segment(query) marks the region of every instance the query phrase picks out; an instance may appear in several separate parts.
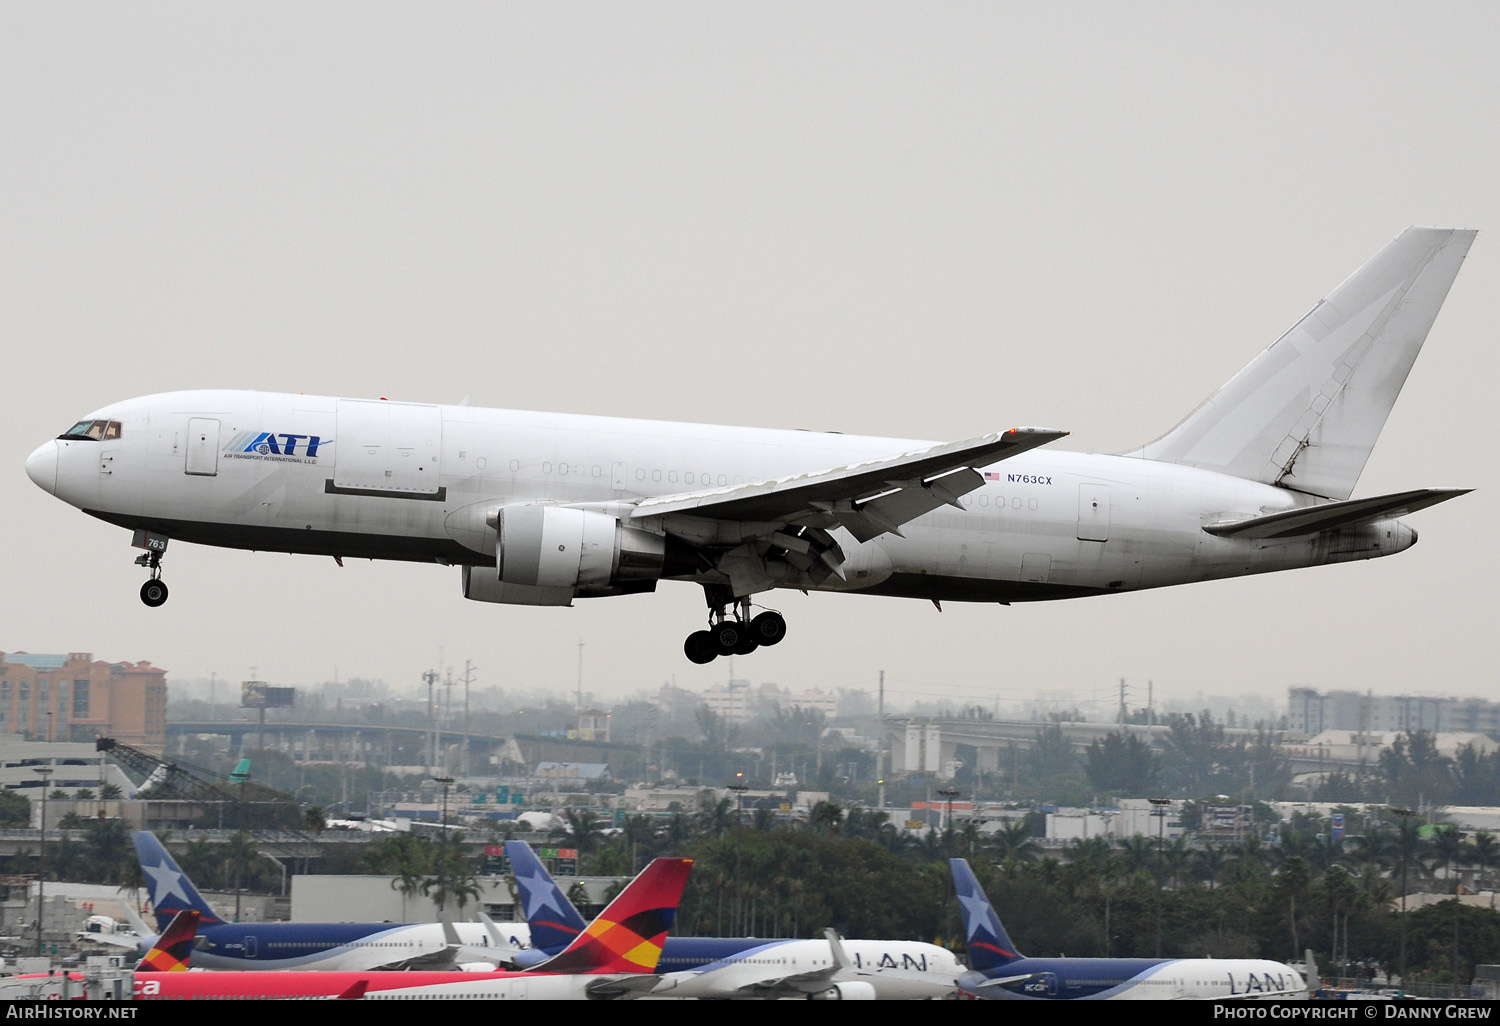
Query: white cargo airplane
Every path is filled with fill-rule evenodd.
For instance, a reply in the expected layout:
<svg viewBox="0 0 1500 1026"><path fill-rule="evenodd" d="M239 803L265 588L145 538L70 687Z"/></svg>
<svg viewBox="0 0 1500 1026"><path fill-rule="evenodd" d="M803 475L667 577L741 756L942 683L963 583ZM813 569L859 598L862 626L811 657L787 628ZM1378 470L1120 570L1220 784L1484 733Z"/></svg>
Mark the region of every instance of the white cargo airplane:
<svg viewBox="0 0 1500 1026"><path fill-rule="evenodd" d="M694 581L706 591L709 627L688 636L684 651L698 663L782 641L787 624L773 609L752 616L752 599L779 587L1000 604L1127 591L1383 556L1411 547L1417 534L1396 518L1464 493L1467 489L1424 489L1351 500L1358 476L1474 238L1474 231L1415 227L1403 232L1169 433L1118 456L1035 449L1067 432L1026 427L943 445L894 439L231 390L175 392L128 400L99 409L30 454L26 472L41 488L96 517L131 530L149 576L140 593L148 607L167 601L160 560L170 540L258 550L432 562L460 567L464 597L496 603L567 606L576 598L654 591L658 580Z"/></svg>

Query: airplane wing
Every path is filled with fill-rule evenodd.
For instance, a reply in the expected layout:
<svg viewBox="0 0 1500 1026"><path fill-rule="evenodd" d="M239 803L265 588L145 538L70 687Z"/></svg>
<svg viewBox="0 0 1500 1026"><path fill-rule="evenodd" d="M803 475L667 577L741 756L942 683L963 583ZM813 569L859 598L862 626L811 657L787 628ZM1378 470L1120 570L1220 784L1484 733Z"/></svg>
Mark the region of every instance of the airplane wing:
<svg viewBox="0 0 1500 1026"><path fill-rule="evenodd" d="M642 997L650 993L660 980L660 976L653 974L631 974L629 975L603 976L589 981L585 987L587 995L590 999L601 1000L624 1000Z"/></svg>
<svg viewBox="0 0 1500 1026"><path fill-rule="evenodd" d="M1375 497L1332 502L1239 520L1222 521L1203 525L1203 531L1216 536L1258 539L1279 538L1318 533L1367 522L1399 517L1437 504L1467 493L1473 489L1446 488L1442 489L1421 489Z"/></svg>
<svg viewBox="0 0 1500 1026"><path fill-rule="evenodd" d="M1023 973L1023 974L1001 977L987 978L978 982L965 984L964 989L976 993L991 988L1008 986L1016 983L1023 982L1037 975L1036 973Z"/></svg>
<svg viewBox="0 0 1500 1026"><path fill-rule="evenodd" d="M137 952L147 945L143 942L147 939L134 933L122 934L113 934L97 933L86 931L76 931L73 939L77 943L91 943L103 946L118 948L126 951ZM155 933L148 936L154 938Z"/></svg>
<svg viewBox="0 0 1500 1026"><path fill-rule="evenodd" d="M1005 432L937 446L888 458L779 479L644 499L634 508L632 519L678 514L724 520L804 524L823 527L842 525L862 543L887 532L900 533L899 526L945 504L956 504L958 497L983 485L983 476L973 468L986 466L1066 436L1067 432L1038 428L1016 428Z"/></svg>

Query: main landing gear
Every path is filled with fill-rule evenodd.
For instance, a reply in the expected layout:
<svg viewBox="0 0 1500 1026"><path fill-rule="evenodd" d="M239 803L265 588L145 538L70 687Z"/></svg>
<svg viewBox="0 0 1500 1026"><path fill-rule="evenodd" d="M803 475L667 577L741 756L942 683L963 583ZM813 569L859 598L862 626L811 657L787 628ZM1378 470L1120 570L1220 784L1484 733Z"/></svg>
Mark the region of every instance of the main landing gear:
<svg viewBox="0 0 1500 1026"><path fill-rule="evenodd" d="M720 655L747 655L758 647L775 645L785 637L786 625L784 617L776 611L766 610L751 618L749 598L734 599L734 618L730 618L726 611L726 604L716 604L710 596L710 628L691 633L684 642L684 650L688 659L695 664L707 664Z"/></svg>
<svg viewBox="0 0 1500 1026"><path fill-rule="evenodd" d="M164 604L168 597L168 588L161 579L161 561L167 545L167 538L149 532L137 531L134 545L146 549L134 560L135 564L149 569L150 577L140 589L141 600L148 607L155 608Z"/></svg>

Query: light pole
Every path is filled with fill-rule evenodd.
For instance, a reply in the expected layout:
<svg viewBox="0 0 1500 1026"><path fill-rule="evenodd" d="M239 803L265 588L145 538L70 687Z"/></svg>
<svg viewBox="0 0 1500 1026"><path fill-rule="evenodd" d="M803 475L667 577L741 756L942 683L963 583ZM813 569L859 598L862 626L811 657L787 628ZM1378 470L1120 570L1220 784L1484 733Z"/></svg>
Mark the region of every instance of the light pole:
<svg viewBox="0 0 1500 1026"><path fill-rule="evenodd" d="M944 788L937 791L938 794L946 799L946 823L945 830L951 829L952 823L952 807L953 799L959 795L959 790L951 788Z"/></svg>
<svg viewBox="0 0 1500 1026"><path fill-rule="evenodd" d="M440 915L444 911L446 900L447 881L449 869L448 858L447 831L448 789L454 782L454 778L447 776L433 776L432 780L442 785L443 790L442 795L441 844L439 860L438 889L438 908Z"/></svg>
<svg viewBox="0 0 1500 1026"><path fill-rule="evenodd" d="M1170 798L1148 798L1153 807L1153 815L1158 817L1159 828L1158 835L1158 886L1156 890L1156 957L1161 957L1162 943L1162 917L1161 894L1165 878L1163 848L1165 821L1170 803Z"/></svg>
<svg viewBox="0 0 1500 1026"><path fill-rule="evenodd" d="M55 770L53 766L38 766L31 769L42 779L42 801L40 827L41 831L41 852L38 879L37 955L42 956L43 950L44 893L47 846L47 804L50 779Z"/></svg>
<svg viewBox="0 0 1500 1026"><path fill-rule="evenodd" d="M1406 965L1406 912L1407 866L1412 828L1410 824L1411 817L1416 815L1416 811L1406 808L1390 807L1391 813L1398 817L1398 838L1401 849L1401 903L1399 969L1402 989L1404 993Z"/></svg>

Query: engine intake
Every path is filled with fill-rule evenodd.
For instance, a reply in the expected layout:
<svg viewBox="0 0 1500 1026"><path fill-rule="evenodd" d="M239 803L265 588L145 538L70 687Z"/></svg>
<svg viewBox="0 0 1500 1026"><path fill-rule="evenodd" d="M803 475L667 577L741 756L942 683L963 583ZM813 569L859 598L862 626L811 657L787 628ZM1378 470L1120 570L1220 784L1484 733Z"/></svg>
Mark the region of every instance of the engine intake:
<svg viewBox="0 0 1500 1026"><path fill-rule="evenodd" d="M503 507L496 512L496 550L497 578L502 584L542 589L567 589L580 596L651 590L651 583L667 574L669 541L665 536L626 526L610 514L559 506L533 505Z"/></svg>

